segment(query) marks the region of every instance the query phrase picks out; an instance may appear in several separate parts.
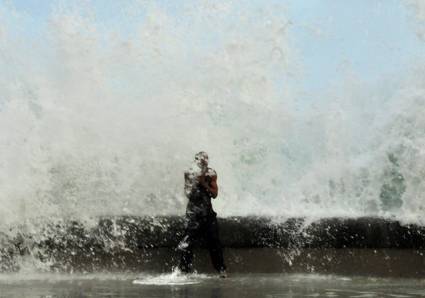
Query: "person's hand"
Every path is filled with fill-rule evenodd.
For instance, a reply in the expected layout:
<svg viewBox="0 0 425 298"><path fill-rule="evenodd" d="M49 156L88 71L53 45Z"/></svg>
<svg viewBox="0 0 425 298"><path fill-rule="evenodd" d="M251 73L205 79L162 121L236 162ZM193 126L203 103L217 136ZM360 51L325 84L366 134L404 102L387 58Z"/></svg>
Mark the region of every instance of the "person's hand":
<svg viewBox="0 0 425 298"><path fill-rule="evenodd" d="M204 173L199 176L198 177L198 182L207 190L209 190L209 186L207 180L206 182L206 177Z"/></svg>

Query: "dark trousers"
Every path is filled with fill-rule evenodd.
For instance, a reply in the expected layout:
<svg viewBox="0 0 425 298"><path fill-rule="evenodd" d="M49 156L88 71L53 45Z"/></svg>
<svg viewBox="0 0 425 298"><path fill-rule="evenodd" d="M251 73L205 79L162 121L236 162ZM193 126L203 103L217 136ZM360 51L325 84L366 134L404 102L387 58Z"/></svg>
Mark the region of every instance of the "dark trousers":
<svg viewBox="0 0 425 298"><path fill-rule="evenodd" d="M180 271L188 273L193 271L193 248L195 240L204 239L209 250L212 263L215 269L220 272L226 269L224 262L222 248L219 238L219 233L217 220L215 214L208 216L202 217L188 216L185 235L181 242L179 243L178 248L181 252L181 257L179 267Z"/></svg>

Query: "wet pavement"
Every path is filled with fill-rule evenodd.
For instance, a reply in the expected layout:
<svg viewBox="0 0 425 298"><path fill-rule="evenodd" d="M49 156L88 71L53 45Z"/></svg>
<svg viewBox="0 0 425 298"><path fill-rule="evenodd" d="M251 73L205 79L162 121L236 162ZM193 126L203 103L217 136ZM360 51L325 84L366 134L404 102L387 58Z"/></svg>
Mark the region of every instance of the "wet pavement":
<svg viewBox="0 0 425 298"><path fill-rule="evenodd" d="M210 298L230 297L234 298L243 297L342 297L425 297L425 279L388 278L311 274L229 274L229 278L223 279L211 274L195 274L186 276L177 273L163 274L125 274L121 273L91 274L24 274L6 274L0 275L0 297L45 297L165 297L201 297Z"/></svg>

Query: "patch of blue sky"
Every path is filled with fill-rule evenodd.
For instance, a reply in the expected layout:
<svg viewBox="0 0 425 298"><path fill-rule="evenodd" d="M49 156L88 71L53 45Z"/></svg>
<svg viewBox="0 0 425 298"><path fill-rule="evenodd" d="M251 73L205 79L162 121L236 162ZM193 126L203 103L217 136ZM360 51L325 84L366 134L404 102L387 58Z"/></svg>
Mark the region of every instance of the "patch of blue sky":
<svg viewBox="0 0 425 298"><path fill-rule="evenodd" d="M292 83L297 84L307 93L313 93L322 90L339 81L347 69L363 80L368 81L377 80L384 76L401 73L424 51L425 44L417 38L408 11L401 0L372 0L340 1L336 0L274 1L254 1L233 2L233 8L237 12L261 10L271 10L277 16L285 17L292 22L289 30L291 45L298 52L299 64L302 65L303 75L294 79ZM98 30L113 28L122 39L137 33L138 27L145 15L147 7L156 6L164 11L176 21L184 23L190 27L192 19L187 18L187 9L197 1L145 1L141 0L123 1L108 0L74 1L9 0L2 3L15 8L16 16L3 16L3 20L17 33L30 39L37 38L44 33L52 14L62 11L76 11L82 14L88 13L90 18L94 18ZM213 43L219 36L219 32L208 31L210 27L198 29L206 31L201 40L197 41L199 45ZM277 5L283 5L284 9L280 9Z"/></svg>
<svg viewBox="0 0 425 298"><path fill-rule="evenodd" d="M293 20L293 24L291 33L294 46L299 50L304 70L304 86L311 91L320 90L338 80L347 68L362 80L371 81L379 79L383 76L396 74L405 71L412 59L424 51L424 44L417 37L410 21L405 5L400 0L365 0L347 1L325 0L314 0L312 1L287 1L289 9L289 17Z"/></svg>
<svg viewBox="0 0 425 298"><path fill-rule="evenodd" d="M28 38L38 37L45 29L47 19L50 14L51 4L49 1L24 0L17 0L15 1L0 1L0 13L1 23L7 26L7 29L14 33L19 34L23 37Z"/></svg>

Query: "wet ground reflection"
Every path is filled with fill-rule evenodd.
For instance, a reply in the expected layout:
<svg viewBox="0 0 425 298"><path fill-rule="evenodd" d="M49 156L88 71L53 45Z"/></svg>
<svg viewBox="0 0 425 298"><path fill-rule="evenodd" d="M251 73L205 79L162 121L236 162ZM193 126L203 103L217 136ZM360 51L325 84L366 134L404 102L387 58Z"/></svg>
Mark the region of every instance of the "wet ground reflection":
<svg viewBox="0 0 425 298"><path fill-rule="evenodd" d="M70 298L83 297L162 297L193 298L198 297L213 298L230 297L234 298L245 297L249 298L258 297L367 297L425 297L425 279L389 279L358 277L350 277L310 274L235 274L226 279L221 279L213 275L198 275L184 276L173 274L151 275L147 274L133 275L120 274L58 275L49 274L43 275L0 275L0 297L34 297L41 298L66 297Z"/></svg>

